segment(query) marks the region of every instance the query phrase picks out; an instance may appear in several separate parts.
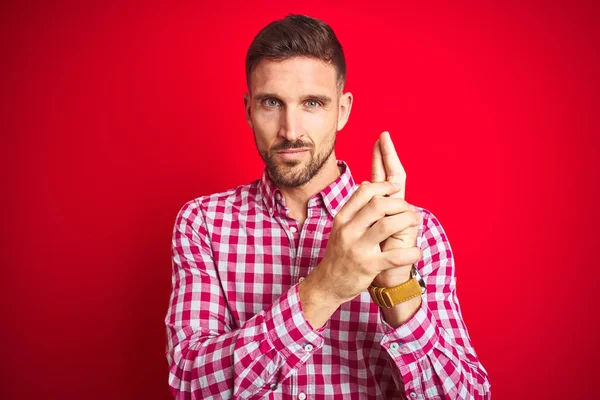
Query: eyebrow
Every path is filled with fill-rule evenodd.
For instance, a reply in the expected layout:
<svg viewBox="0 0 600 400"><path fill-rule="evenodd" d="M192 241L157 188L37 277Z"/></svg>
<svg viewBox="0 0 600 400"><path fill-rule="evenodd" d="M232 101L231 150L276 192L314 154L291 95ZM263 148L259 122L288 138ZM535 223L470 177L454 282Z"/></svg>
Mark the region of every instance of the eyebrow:
<svg viewBox="0 0 600 400"><path fill-rule="evenodd" d="M329 96L323 95L313 95L309 94L309 95L302 96L304 100L316 100L320 101L324 104L328 104L332 102L332 100ZM277 94L273 93L258 93L254 98L259 101L263 101L263 100L272 98L280 100L279 96Z"/></svg>

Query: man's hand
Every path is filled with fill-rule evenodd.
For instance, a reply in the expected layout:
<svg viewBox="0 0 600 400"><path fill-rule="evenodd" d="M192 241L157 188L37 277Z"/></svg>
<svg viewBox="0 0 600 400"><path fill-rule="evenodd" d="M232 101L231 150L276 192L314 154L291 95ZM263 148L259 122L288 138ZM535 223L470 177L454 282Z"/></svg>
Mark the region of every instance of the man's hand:
<svg viewBox="0 0 600 400"><path fill-rule="evenodd" d="M382 243L381 247L383 251L402 248L407 249L416 248L418 228L422 218L409 203L404 201L406 190L406 174L397 154L390 136L388 132L383 132L374 147L372 161L372 182L391 182L400 185L401 189L389 197L400 199L404 205L402 213L396 219L413 222L406 229L406 224L402 225L398 225L398 231ZM392 287L403 283L409 280L412 263L399 267L382 271L375 279L373 283L379 287Z"/></svg>
<svg viewBox="0 0 600 400"><path fill-rule="evenodd" d="M396 269L400 266L409 265L421 259L421 250L415 247L382 249L379 244L395 233L416 226L420 221L412 211L412 207L401 199L386 196L396 194L401 187L390 182L362 183L335 218L324 255L319 264L298 287L300 298L305 316L314 328L322 327L336 309L343 303L349 301L366 290L376 276L389 269Z"/></svg>

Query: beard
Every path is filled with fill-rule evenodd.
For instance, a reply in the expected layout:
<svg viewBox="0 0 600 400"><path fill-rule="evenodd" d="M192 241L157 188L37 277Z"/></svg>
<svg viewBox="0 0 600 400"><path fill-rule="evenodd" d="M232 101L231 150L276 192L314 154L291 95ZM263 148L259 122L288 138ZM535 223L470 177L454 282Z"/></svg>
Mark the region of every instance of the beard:
<svg viewBox="0 0 600 400"><path fill-rule="evenodd" d="M317 154L313 144L300 141L291 142L287 140L281 144L275 146L269 150L259 150L259 154L265 163L271 179L278 185L283 187L292 188L299 187L309 182L314 176L318 174L332 154L336 143L337 132L336 131L331 142L323 144L323 148ZM292 160L278 161L275 152L283 150L294 149L297 148L308 148L310 157L308 161L296 160ZM305 166L301 166L304 162Z"/></svg>

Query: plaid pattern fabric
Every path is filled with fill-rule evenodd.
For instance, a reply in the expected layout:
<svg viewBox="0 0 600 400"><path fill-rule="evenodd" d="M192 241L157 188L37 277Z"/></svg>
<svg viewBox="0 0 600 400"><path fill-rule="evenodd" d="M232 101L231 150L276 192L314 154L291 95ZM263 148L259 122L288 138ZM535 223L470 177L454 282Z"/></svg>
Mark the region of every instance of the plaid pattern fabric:
<svg viewBox="0 0 600 400"><path fill-rule="evenodd" d="M379 308L371 300L367 291L339 308L322 329L314 330L303 315L296 285L318 264L323 255L334 217L357 188L347 165L338 160L341 177L309 200L307 218L302 228L288 214L284 198L265 172L260 180L225 192L201 197L186 203L177 215L172 240L172 293L166 318L167 334L167 358L170 366L169 383L176 399L218 399L233 398L312 399L317 398L490 399L487 372L479 362L462 319L455 286L454 262L450 245L440 224L429 211L418 207L424 218L419 230L418 243L425 255L416 268L428 286L421 307L411 319L395 330L385 322Z"/></svg>

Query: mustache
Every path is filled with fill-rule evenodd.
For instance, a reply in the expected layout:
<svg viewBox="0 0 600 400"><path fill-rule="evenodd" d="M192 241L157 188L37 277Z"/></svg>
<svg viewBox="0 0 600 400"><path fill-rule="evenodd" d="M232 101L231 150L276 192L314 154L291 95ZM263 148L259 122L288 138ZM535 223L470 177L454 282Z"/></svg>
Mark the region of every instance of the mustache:
<svg viewBox="0 0 600 400"><path fill-rule="evenodd" d="M306 143L301 141L290 142L292 141L286 141L278 145L271 148L272 151L291 150L289 149L307 148L312 149L312 145L310 143Z"/></svg>

